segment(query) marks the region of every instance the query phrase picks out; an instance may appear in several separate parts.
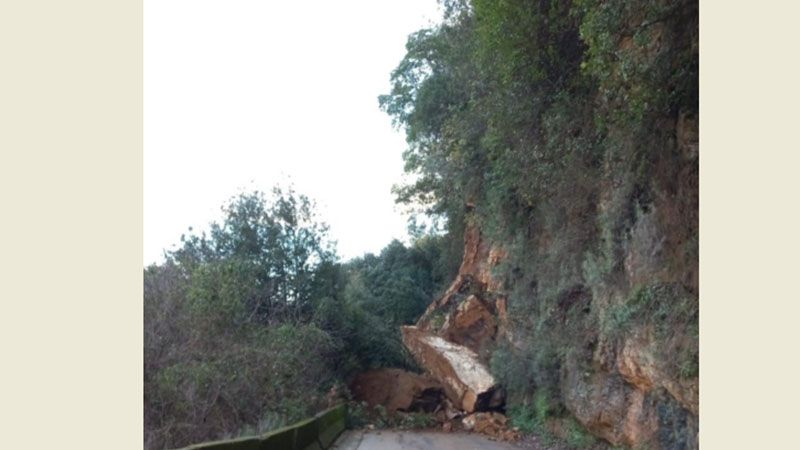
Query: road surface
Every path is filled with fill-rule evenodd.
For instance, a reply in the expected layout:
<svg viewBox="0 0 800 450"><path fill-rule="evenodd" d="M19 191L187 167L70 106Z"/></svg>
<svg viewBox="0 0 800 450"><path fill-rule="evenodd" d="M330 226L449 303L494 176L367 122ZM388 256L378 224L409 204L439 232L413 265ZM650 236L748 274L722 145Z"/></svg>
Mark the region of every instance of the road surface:
<svg viewBox="0 0 800 450"><path fill-rule="evenodd" d="M411 431L377 430L372 431L362 430L346 430L332 446L331 450L512 450L519 450L520 447L505 442L491 441L485 436L478 434L462 433L456 432L450 433L430 431Z"/></svg>

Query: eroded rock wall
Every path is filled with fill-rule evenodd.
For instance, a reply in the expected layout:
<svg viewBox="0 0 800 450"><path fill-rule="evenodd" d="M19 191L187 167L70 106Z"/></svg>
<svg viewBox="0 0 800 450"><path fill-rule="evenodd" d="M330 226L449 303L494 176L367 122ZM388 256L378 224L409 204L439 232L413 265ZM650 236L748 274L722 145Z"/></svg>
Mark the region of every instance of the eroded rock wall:
<svg viewBox="0 0 800 450"><path fill-rule="evenodd" d="M535 290L527 296L513 293L506 286L510 270L525 271L536 267L499 266L509 254L497 243L490 243L477 227L468 228L465 238L465 250L461 270L444 295L432 302L415 327L403 328L404 341L422 367L439 381L453 404L467 412L486 410L502 406L504 389L489 368L493 352L504 343L513 350L524 350L526 346L558 346L560 358L551 375L558 380L559 399L570 415L594 435L614 445L654 449L696 449L699 424L698 379L696 368L678 366L679 362L696 360L697 292L697 259L691 251L696 230L696 172L691 172L696 156L696 135L684 130L697 128L690 118L682 117L675 137L683 159L664 164L654 184L656 196L646 211L639 211L622 238L618 260L610 275L594 279L584 276L583 281L560 288L550 308ZM559 342L524 340L533 335L534 318L519 315L537 303L551 315L537 326L550 329L535 336L558 336ZM601 187L597 215L614 206L610 200L619 194L611 184ZM544 234L538 241L540 253L552 252L556 236Z"/></svg>

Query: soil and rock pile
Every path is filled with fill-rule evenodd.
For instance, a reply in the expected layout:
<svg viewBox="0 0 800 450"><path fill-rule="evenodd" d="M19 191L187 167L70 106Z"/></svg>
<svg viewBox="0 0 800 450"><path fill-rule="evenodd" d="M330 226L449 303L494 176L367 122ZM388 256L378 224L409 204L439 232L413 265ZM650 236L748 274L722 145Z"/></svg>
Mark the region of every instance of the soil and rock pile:
<svg viewBox="0 0 800 450"><path fill-rule="evenodd" d="M444 389L439 382L427 376L413 373L399 369L389 368L371 370L360 374L352 381L350 388L353 395L358 401L366 402L370 408L380 405L392 412L400 411L405 412L435 412L444 399Z"/></svg>
<svg viewBox="0 0 800 450"><path fill-rule="evenodd" d="M501 412L505 403L505 392L488 370L489 348L505 325L505 298L500 293L500 285L491 276L491 268L501 260L503 253L486 245L476 228L467 231L464 259L457 277L442 297L434 301L415 325L402 327L403 342L426 373L420 375L396 369L373 370L359 375L351 384L351 390L356 400L366 402L370 407L381 405L391 412L432 412L445 431L460 429L478 432L500 439L513 440L518 438L518 433L509 428L507 419Z"/></svg>

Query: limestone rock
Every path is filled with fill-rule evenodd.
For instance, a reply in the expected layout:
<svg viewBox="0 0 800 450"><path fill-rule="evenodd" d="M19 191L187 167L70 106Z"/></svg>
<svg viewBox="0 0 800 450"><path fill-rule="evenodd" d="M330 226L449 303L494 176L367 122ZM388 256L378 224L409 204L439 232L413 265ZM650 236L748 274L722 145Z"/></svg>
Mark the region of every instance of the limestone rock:
<svg viewBox="0 0 800 450"><path fill-rule="evenodd" d="M668 392L685 408L697 416L699 409L698 378L683 380L668 376L665 370L661 367L663 363L653 352L651 345L652 337L652 330L637 332L632 332L624 342L617 356L617 369L620 375L637 389L645 393L655 388L663 388Z"/></svg>
<svg viewBox="0 0 800 450"><path fill-rule="evenodd" d="M642 399L635 394L635 390L617 374L609 374L605 372L587 373L576 367L567 368L562 390L567 407L577 420L593 434L606 440L613 445L631 445L634 440L632 434L639 435L636 443L649 440L657 425L651 417L645 414L651 408L644 408L637 404Z"/></svg>
<svg viewBox="0 0 800 450"><path fill-rule="evenodd" d="M452 403L449 399L445 398L443 402L443 409L444 415L447 420L451 420L461 415L463 413L454 407Z"/></svg>
<svg viewBox="0 0 800 450"><path fill-rule="evenodd" d="M447 341L441 337L419 329L414 326L404 326L402 330L404 343L421 366L444 386L445 393L455 406L467 412L492 408L502 405L502 391L498 387L494 378L483 363L478 359L478 355L467 347Z"/></svg>
<svg viewBox="0 0 800 450"><path fill-rule="evenodd" d="M670 449L674 448L697 449L697 432L696 415L679 402L664 386L662 380L651 378L651 366L639 366L637 361L630 359L620 364L618 373L602 371L589 371L573 364L568 364L562 383L562 390L567 408L582 425L593 434L606 440L613 445L623 445L635 448Z"/></svg>

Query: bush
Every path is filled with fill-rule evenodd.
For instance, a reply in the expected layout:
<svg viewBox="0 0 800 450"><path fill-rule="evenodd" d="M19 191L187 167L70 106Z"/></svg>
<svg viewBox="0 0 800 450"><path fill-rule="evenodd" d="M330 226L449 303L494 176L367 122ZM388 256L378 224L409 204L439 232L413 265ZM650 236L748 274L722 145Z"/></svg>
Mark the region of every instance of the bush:
<svg viewBox="0 0 800 450"><path fill-rule="evenodd" d="M439 423L432 413L416 412L412 412L406 413L398 412L396 417L400 418L396 422L396 427L403 429L428 429L435 426Z"/></svg>
<svg viewBox="0 0 800 450"><path fill-rule="evenodd" d="M566 441L569 446L576 448L585 448L594 445L598 440L592 435L574 419L571 418L567 420L567 428Z"/></svg>
<svg viewBox="0 0 800 450"><path fill-rule="evenodd" d="M415 367L401 341L399 325L415 321L439 285L434 276L443 240L426 236L411 248L394 241L378 256L369 255L343 265L333 260L335 254L325 239L325 225L315 221L309 199L277 190L272 201L261 193L243 194L224 207L225 221L211 225L211 234L184 237L182 247L169 254L164 265L147 267L144 272L145 308L145 447L149 449L179 447L201 441L263 432L310 416L337 400L330 395L354 372L375 366ZM386 417L384 423L415 427L425 425L427 417L413 415L398 419Z"/></svg>

